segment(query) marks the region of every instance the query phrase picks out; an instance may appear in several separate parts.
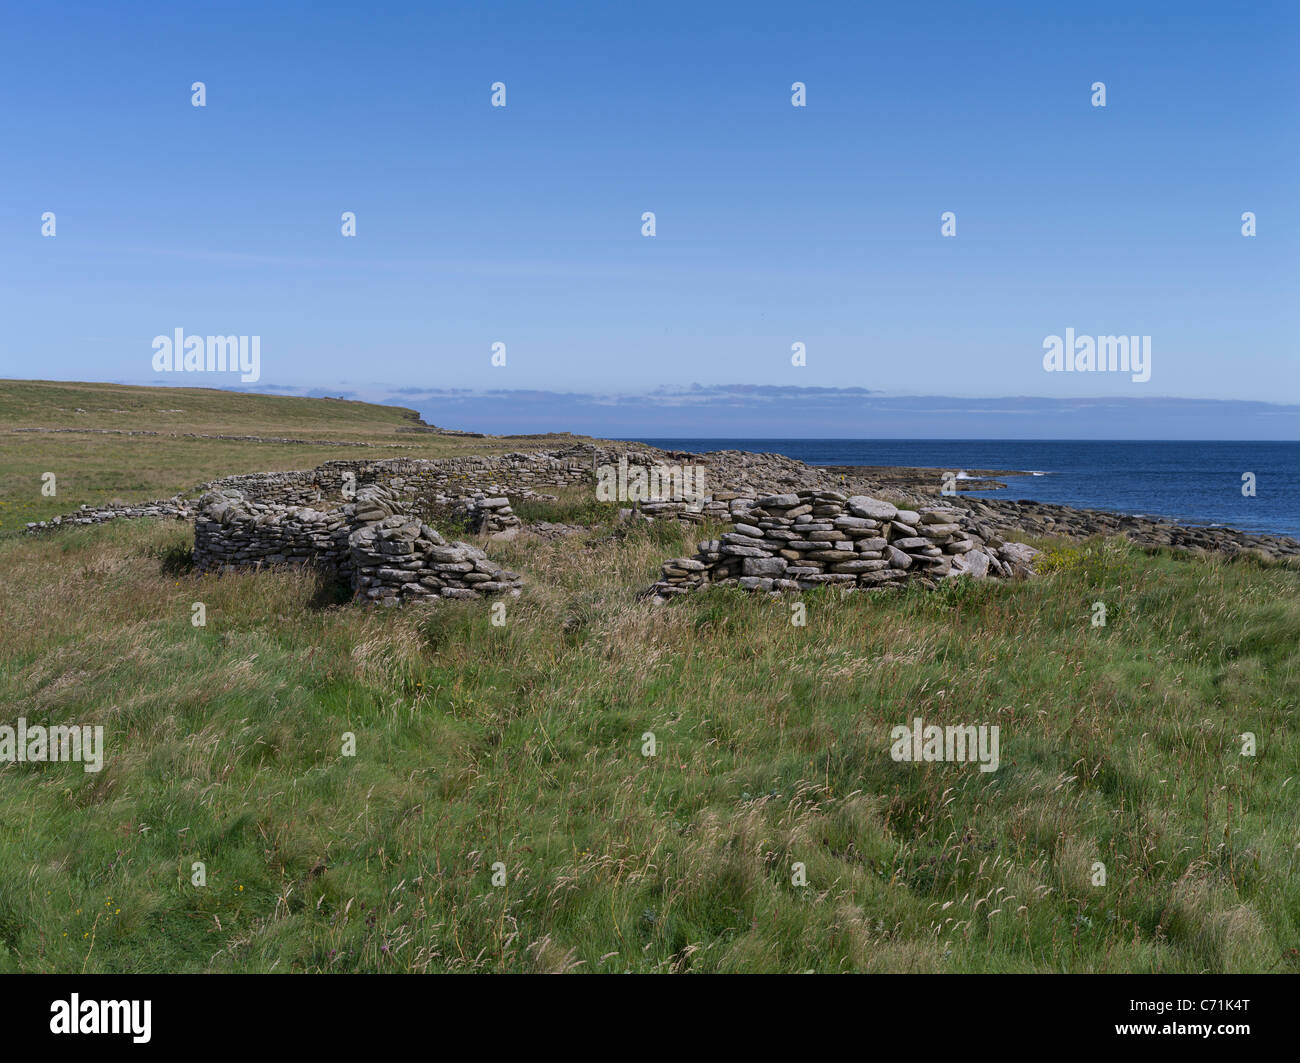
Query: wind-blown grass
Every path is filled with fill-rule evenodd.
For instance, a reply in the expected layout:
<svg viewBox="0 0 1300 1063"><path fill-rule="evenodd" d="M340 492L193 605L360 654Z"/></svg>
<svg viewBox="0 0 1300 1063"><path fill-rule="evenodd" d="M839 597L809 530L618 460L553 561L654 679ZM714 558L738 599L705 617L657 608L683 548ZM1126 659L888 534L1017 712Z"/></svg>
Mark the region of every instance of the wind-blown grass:
<svg viewBox="0 0 1300 1063"><path fill-rule="evenodd" d="M1187 559L1098 541L1033 582L948 584L935 593L806 594L807 626L791 624L793 603L716 588L657 608L637 598L666 556L691 552L696 534L670 526L490 545L492 555L529 576L529 589L494 627L489 601L381 611L350 604L306 571L197 576L187 570L185 525L136 522L0 542L3 722L103 724L108 754L98 775L71 764L0 765L0 971L1300 971L1298 858L1300 573L1281 567ZM888 730L919 715L928 723L999 724L1002 766L894 763ZM1257 756L1240 755L1245 731L1258 736ZM194 601L206 603L207 626L191 626ZM1107 604L1107 626L1091 626L1095 601ZM207 886L191 885L194 862L206 864ZM653 731L658 755L642 756L645 733ZM805 864L807 886L793 885L793 864ZM355 734L356 756L342 756L345 732Z"/></svg>

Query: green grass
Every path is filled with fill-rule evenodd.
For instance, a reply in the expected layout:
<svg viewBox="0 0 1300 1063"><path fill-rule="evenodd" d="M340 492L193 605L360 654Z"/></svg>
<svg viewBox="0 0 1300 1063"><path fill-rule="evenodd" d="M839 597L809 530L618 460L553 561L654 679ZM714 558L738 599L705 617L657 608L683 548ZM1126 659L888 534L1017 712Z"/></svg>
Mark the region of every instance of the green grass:
<svg viewBox="0 0 1300 1063"><path fill-rule="evenodd" d="M196 388L155 388L108 384L0 380L0 527L0 536L21 531L25 523L73 512L78 506L166 498L222 476L259 471L311 468L328 460L438 457L549 449L579 440L571 435L475 438L424 432L415 410L340 399L285 397ZM42 494L43 473L54 472L56 495ZM225 438L221 436L301 440L290 443ZM130 436L125 431L160 433Z"/></svg>
<svg viewBox="0 0 1300 1063"><path fill-rule="evenodd" d="M1038 581L947 585L936 593L806 594L807 626L792 625L792 603L717 589L655 607L637 599L664 557L687 553L709 530L599 528L556 544L524 537L489 553L528 576L528 590L494 627L490 602L378 611L340 602L337 591L298 571L197 577L185 567L190 532L183 525L135 522L0 541L0 688L6 719L104 725L109 753L100 774L65 765L0 765L0 971L1300 971L1300 885L1297 832L1300 572L1280 566L1189 559L1106 541L1063 552ZM912 720L1000 725L1002 767L992 774L965 765L893 763L888 729ZM1243 731L1258 736L1257 757L1239 755ZM190 625L192 602L207 604L207 627ZM190 885L193 862L206 863L207 886ZM1090 624L1095 601L1107 604L1107 627ZM341 756L344 732L356 734L356 756ZM655 733L657 756L641 755L644 732ZM792 885L794 863L805 864L808 886ZM1106 864L1106 886L1091 884L1096 861ZM506 886L491 884L495 863L505 864Z"/></svg>
<svg viewBox="0 0 1300 1063"><path fill-rule="evenodd" d="M586 488L577 490L571 488L552 491L556 496L555 501L536 499L523 500L511 506L524 523L543 521L584 526L611 525L615 523L620 508L629 508L627 503L604 502L594 499L590 490Z"/></svg>
<svg viewBox="0 0 1300 1063"><path fill-rule="evenodd" d="M398 429L420 424L414 412L405 408L338 399L290 397L246 393L207 388L164 388L100 383L0 380L0 423L15 427L76 427L114 430L141 429L180 432L221 432L263 434L288 437L345 438L363 441L386 440Z"/></svg>

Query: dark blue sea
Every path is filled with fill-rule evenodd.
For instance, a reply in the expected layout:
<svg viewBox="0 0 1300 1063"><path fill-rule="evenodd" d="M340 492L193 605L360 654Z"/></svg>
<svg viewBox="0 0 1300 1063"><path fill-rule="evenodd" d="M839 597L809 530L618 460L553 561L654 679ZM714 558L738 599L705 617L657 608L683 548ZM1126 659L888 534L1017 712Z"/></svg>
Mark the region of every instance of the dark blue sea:
<svg viewBox="0 0 1300 1063"><path fill-rule="evenodd" d="M1189 524L1227 526L1241 530L1300 536L1300 442L920 440L649 438L640 441L661 448L698 452L726 449L779 453L814 465L865 465L931 467L961 473L971 469L1022 470L1033 475L1000 478L1007 489L971 493L972 497L1023 499L1170 519ZM1242 496L1243 473L1255 473L1256 493L1254 498Z"/></svg>

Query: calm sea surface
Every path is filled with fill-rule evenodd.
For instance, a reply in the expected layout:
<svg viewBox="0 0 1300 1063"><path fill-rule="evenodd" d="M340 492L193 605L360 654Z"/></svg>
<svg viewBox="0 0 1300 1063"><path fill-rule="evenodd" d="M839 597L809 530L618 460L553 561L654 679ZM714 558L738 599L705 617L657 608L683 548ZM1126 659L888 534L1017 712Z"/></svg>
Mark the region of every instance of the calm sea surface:
<svg viewBox="0 0 1300 1063"><path fill-rule="evenodd" d="M974 469L1021 470L1035 474L1003 478L1007 489L972 493L972 497L1025 499L1172 519L1185 523L1228 526L1242 530L1300 536L1300 442L1075 441L973 440L646 439L640 441L662 448L699 452L724 449L779 453L814 465L870 465L932 467L959 473ZM1243 473L1255 473L1256 496L1242 497Z"/></svg>

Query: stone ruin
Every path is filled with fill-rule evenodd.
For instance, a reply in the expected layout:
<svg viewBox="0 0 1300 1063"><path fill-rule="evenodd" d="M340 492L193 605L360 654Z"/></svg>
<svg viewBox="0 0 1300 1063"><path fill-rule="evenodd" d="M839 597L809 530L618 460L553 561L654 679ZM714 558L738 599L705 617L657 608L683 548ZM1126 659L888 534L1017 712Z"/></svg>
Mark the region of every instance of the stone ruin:
<svg viewBox="0 0 1300 1063"><path fill-rule="evenodd" d="M522 527L522 522L514 513L508 497L498 489L492 489L494 493L480 492L459 502L453 508L453 515L458 516L463 512L462 520L471 533L488 535L498 541L510 538ZM540 495L525 489L521 494L526 498L553 498L554 496Z"/></svg>
<svg viewBox="0 0 1300 1063"><path fill-rule="evenodd" d="M466 532L503 540L516 533L521 525L503 488L493 485L484 490L473 485L496 478L508 481L517 498L535 497L531 484L560 485L588 480L590 463L563 453L433 460L393 459L373 462L333 461L311 470L236 476L204 485L195 516L194 564L201 572L230 572L241 568L289 565L309 566L351 586L357 598L387 605L413 600L482 598L487 595L519 595L523 577L488 558L484 550L470 542L449 541L424 519L436 513L466 527Z"/></svg>
<svg viewBox="0 0 1300 1063"><path fill-rule="evenodd" d="M95 505L83 504L73 513L55 516L48 520L27 522L24 529L28 533L36 533L68 527L102 524L121 519L159 518L190 519L193 515L193 503L179 494L169 499L130 504L107 504Z"/></svg>
<svg viewBox="0 0 1300 1063"><path fill-rule="evenodd" d="M401 497L383 486L371 485L358 490L355 500L329 510L249 499L233 488L217 489L203 495L195 522L194 564L200 572L227 572L246 567L306 564L334 578L348 581L357 597L389 606L410 600L440 598L476 599L491 594L519 595L522 577L488 558L485 552L474 544L448 540L421 519L404 511Z"/></svg>
<svg viewBox="0 0 1300 1063"><path fill-rule="evenodd" d="M391 605L406 601L519 594L523 577L500 566L475 544L448 540L428 523L453 524L495 542L512 538L523 527L510 499L555 498L536 489L593 484L601 463L662 464L664 452L577 445L556 451L483 457L326 462L315 469L234 476L202 485L200 498L74 515L64 521L82 523L140 515L194 516L194 564L200 572L219 572L284 565L308 565L350 585L359 599ZM825 586L880 589L913 580L931 586L939 579L961 576L1006 578L1033 574L1034 548L1002 540L999 525L969 508L888 501L835 489L843 478L782 456L723 451L693 458L708 466L711 492L689 501L642 501L619 514L624 519L731 524L718 539L701 542L695 557L669 559L647 596L659 602L709 584L733 584L749 590L777 593Z"/></svg>
<svg viewBox="0 0 1300 1063"><path fill-rule="evenodd" d="M932 587L938 579L962 576L1008 578L1033 574L1032 562L1039 551L1020 543L1006 543L991 530L975 527L964 512L941 506L906 511L887 501L822 489L730 501L729 516L735 530L700 544L696 556L665 561L661 578L646 594L659 602L711 584L728 584L763 592L799 591L827 585L848 588L876 588L898 585L915 578Z"/></svg>

